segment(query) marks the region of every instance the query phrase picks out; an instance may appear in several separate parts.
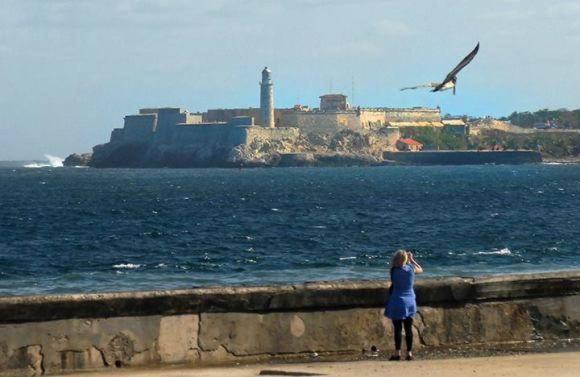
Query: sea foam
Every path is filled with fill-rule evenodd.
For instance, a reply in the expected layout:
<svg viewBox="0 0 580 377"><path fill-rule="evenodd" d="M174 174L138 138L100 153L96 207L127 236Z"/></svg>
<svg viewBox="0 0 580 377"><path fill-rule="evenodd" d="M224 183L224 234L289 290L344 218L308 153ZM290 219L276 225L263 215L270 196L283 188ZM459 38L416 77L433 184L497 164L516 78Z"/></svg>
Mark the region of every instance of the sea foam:
<svg viewBox="0 0 580 377"><path fill-rule="evenodd" d="M142 266L140 264L136 264L128 263L126 264L119 264L113 265L113 268L120 269L136 269Z"/></svg>
<svg viewBox="0 0 580 377"><path fill-rule="evenodd" d="M491 251L485 252L487 251L478 252L474 254L476 255L512 255L512 253L510 249L508 248L503 248L503 249Z"/></svg>
<svg viewBox="0 0 580 377"><path fill-rule="evenodd" d="M47 154L44 155L47 160L46 162L36 162L28 164L26 164L22 167L29 168L34 168L55 167L63 167L63 159L59 157Z"/></svg>

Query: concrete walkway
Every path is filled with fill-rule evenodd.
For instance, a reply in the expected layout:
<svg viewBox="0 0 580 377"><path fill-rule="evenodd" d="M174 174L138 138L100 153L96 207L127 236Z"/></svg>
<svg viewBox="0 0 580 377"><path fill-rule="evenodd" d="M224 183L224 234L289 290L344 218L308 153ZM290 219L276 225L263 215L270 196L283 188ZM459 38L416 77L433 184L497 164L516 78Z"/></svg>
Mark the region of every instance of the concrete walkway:
<svg viewBox="0 0 580 377"><path fill-rule="evenodd" d="M127 371L115 370L104 373L89 373L66 375L68 377L107 377L111 376L134 377L242 377L258 376L262 371L274 371L291 372L284 374L263 374L261 375L280 376L287 375L300 376L317 375L343 377L388 376L415 377L463 377L467 376L512 377L544 377L548 376L569 377L578 377L580 373L580 352L568 352L564 353L536 354L456 359L432 360L418 360L411 362L389 362L380 360L351 362L342 362L299 364L248 365L224 368L185 369L171 369L136 371Z"/></svg>

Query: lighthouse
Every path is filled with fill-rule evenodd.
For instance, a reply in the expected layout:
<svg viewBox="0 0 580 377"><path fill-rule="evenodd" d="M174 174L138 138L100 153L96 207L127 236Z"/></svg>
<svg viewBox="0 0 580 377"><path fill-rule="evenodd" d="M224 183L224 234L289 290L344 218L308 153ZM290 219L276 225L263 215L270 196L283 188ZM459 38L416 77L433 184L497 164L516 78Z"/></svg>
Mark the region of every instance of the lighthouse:
<svg viewBox="0 0 580 377"><path fill-rule="evenodd" d="M271 77L271 70L265 67L262 72L262 80L260 84L261 89L260 100L260 105L262 121L262 126L271 128L275 127L274 110L274 104L273 83Z"/></svg>

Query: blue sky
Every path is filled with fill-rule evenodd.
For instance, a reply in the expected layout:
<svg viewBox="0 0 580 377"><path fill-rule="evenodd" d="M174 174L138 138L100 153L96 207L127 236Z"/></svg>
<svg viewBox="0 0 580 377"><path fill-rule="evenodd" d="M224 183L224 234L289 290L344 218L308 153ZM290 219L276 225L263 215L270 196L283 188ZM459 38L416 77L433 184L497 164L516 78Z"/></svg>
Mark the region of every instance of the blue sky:
<svg viewBox="0 0 580 377"><path fill-rule="evenodd" d="M64 156L70 153L90 151L93 145L107 141L112 128L121 126L125 114L134 113L139 107L180 106L196 112L212 108L257 106L259 99L258 83L262 67L267 64L273 71L277 107L289 107L297 103L317 106L319 95L331 91L351 95L354 80L354 104L362 106L441 106L443 113L502 116L516 110L535 110L541 108L578 108L580 101L580 2L575 0L436 1L324 0L223 0L201 1L173 0L3 0L0 17L0 160L42 158L45 153ZM478 41L482 42L479 55L459 76L457 95L398 91L402 86L440 80Z"/></svg>

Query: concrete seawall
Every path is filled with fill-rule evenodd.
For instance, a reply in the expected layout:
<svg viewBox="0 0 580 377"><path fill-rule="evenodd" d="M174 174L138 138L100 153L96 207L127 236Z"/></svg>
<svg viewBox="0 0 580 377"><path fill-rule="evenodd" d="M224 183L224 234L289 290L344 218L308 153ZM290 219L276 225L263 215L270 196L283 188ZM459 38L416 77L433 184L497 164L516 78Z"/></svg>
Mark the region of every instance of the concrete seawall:
<svg viewBox="0 0 580 377"><path fill-rule="evenodd" d="M542 157L540 153L536 151L470 151L432 151L410 152L384 152L383 157L386 160L402 164L446 165L462 165L485 164L512 164L535 163L542 162Z"/></svg>
<svg viewBox="0 0 580 377"><path fill-rule="evenodd" d="M87 370L153 366L178 363L196 365L262 361L274 359L307 359L313 351L322 356L353 357L374 345L382 349L392 348L392 325L382 316L383 306L388 294L386 281L362 281L358 282L323 282L271 287L223 287L168 291L0 298L0 376L29 376ZM493 345L554 339L576 339L580 337L580 271L473 278L422 279L415 284L420 309L415 321L417 349L487 344Z"/></svg>

